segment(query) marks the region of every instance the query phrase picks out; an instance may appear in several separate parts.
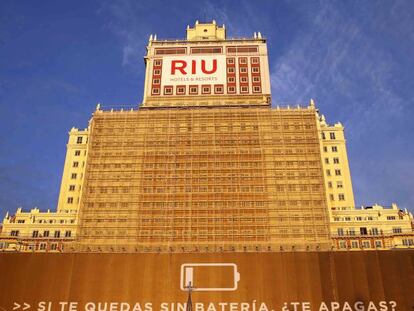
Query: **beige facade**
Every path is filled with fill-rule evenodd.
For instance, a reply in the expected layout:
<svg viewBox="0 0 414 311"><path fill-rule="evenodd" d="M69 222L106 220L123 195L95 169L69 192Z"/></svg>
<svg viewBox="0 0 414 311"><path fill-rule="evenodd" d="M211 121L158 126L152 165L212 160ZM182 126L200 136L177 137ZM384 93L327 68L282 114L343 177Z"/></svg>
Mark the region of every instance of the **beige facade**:
<svg viewBox="0 0 414 311"><path fill-rule="evenodd" d="M331 234L334 248L341 250L379 249L402 248L414 248L413 215L406 210L400 210L395 203L390 207L384 207L376 204L372 206L357 208L337 208L332 211L331 228Z"/></svg>
<svg viewBox="0 0 414 311"><path fill-rule="evenodd" d="M181 252L316 250L350 250L413 247L413 215L393 205L389 208L376 205L359 209L355 205L343 124L330 125L315 107L314 101L303 107L271 108L270 82L266 40L259 32L246 39L231 39L226 37L226 29L213 22L188 26L186 40L158 40L156 36L150 37L145 58L146 72L143 103L138 109L103 111L98 104L87 130L70 129L57 210L44 212L37 208L25 213L20 207L16 213L5 217L0 233L0 250L32 251Z"/></svg>
<svg viewBox="0 0 414 311"><path fill-rule="evenodd" d="M22 208L18 208L16 213L12 215L7 214L4 219L0 233L0 250L4 249L11 251L62 251L65 244L73 240L76 235L79 208L81 199L81 193L87 155L87 151L88 129L80 130L76 128L72 128L69 133L67 148L58 203L56 212L48 210L43 212L36 208L26 212Z"/></svg>
<svg viewBox="0 0 414 311"><path fill-rule="evenodd" d="M347 153L346 143L343 125L339 122L333 125L329 125L326 121L324 116L318 114L318 124L321 152L321 158L325 180L325 185L329 212L331 213L333 210L345 208L351 208L355 206L351 177Z"/></svg>

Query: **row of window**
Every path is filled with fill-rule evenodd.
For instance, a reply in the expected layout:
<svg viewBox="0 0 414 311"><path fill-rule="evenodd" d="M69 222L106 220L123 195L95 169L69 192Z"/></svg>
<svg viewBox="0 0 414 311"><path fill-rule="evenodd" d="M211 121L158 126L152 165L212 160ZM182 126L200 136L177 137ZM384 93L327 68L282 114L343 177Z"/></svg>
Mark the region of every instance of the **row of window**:
<svg viewBox="0 0 414 311"><path fill-rule="evenodd" d="M347 241L340 241L338 242L339 248L343 249L350 248L373 248L371 241L365 240L365 241L358 242L360 241L350 241L350 243L347 243ZM375 248L382 248L383 246L383 244L381 240L375 240L374 244Z"/></svg>
<svg viewBox="0 0 414 311"><path fill-rule="evenodd" d="M336 187L339 189L343 188L343 182L341 181L337 181L336 183ZM329 181L328 184L328 188L331 188L329 189L333 188L333 182Z"/></svg>
<svg viewBox="0 0 414 311"><path fill-rule="evenodd" d="M338 200L341 201L345 201L345 195L343 194L338 194ZM330 197L330 201L335 201L335 196L334 194L330 194L329 197Z"/></svg>
<svg viewBox="0 0 414 311"><path fill-rule="evenodd" d="M251 57L250 59L250 63L256 65L258 65L260 62L259 57ZM238 59L238 63L241 64L247 64L248 62L248 58L246 57L239 57ZM162 65L162 59L155 59L154 62L154 67L161 67ZM235 63L235 58L227 58L226 61L226 63L230 65L234 65L236 62Z"/></svg>
<svg viewBox="0 0 414 311"><path fill-rule="evenodd" d="M335 140L336 138L335 134L334 132L330 132L329 135L329 136L331 140ZM322 139L325 140L326 138L326 133L324 132L322 132Z"/></svg>
<svg viewBox="0 0 414 311"><path fill-rule="evenodd" d="M32 233L32 237L36 238L39 237L49 237L50 235L50 231L48 230L43 231L43 233L44 234L40 235L38 230L34 230ZM71 237L72 233L72 231L68 230L66 230L64 236L65 238ZM54 231L54 237L57 238L61 237L61 231Z"/></svg>
<svg viewBox="0 0 414 311"><path fill-rule="evenodd" d="M369 216L365 217L359 216L353 217L347 216L345 217L334 217L334 221L352 221L354 220L359 221L363 221L367 220L370 221L379 219L377 217ZM396 220L396 217L394 216L387 216L386 219L389 220ZM402 215L398 218L403 219Z"/></svg>
<svg viewBox="0 0 414 311"><path fill-rule="evenodd" d="M337 146L332 146L331 149L332 152L338 152L338 150ZM324 146L323 149L324 152L328 152L328 147L326 146Z"/></svg>
<svg viewBox="0 0 414 311"><path fill-rule="evenodd" d="M199 85L190 85L188 88L188 95L199 95ZM187 95L187 86L176 86L176 95ZM201 94L211 94L212 90L211 85L202 85L201 88ZM223 85L214 85L214 94L224 94L224 89ZM173 95L173 86L164 86L163 95ZM232 94L236 94L236 86L227 86L227 93ZM160 95L160 87L152 87L152 95ZM240 93L249 93L249 86L240 86ZM252 86L253 93L261 93L261 86Z"/></svg>
<svg viewBox="0 0 414 311"><path fill-rule="evenodd" d="M34 238L41 237L49 237L50 235L50 231L48 230L43 231L43 233L44 234L40 235L38 230L34 230L32 233L32 237ZM20 231L18 230L11 230L10 235L10 236L14 236L16 237L20 235ZM57 231L59 230L55 231L54 232L54 238L60 238L61 236L61 231ZM72 231L68 230L66 231L65 232L64 237L69 238L67 237L71 237L72 233Z"/></svg>
<svg viewBox="0 0 414 311"><path fill-rule="evenodd" d="M375 235L384 234L383 230L378 230L378 228L371 228L369 229L365 227L360 227L359 230L359 235ZM345 230L344 228L338 228L337 231L338 236L346 236L344 235L354 236L357 234L354 228L350 228L349 230ZM396 227L392 228L392 234L397 234L402 233L402 228L400 227Z"/></svg>
<svg viewBox="0 0 414 311"><path fill-rule="evenodd" d="M340 162L339 163L339 158L335 157L333 159L333 163L335 164L339 164ZM330 164L330 162L329 158L324 158L325 165L326 164Z"/></svg>
<svg viewBox="0 0 414 311"><path fill-rule="evenodd" d="M341 176L342 174L340 169L335 169L334 172L335 172L335 176ZM326 176L331 176L331 171L330 169L326 169Z"/></svg>

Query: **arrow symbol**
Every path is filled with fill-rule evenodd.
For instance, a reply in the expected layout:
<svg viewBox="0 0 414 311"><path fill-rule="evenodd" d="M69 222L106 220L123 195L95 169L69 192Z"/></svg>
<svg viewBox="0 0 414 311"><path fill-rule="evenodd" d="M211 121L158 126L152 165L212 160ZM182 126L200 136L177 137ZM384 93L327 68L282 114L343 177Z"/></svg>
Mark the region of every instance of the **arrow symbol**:
<svg viewBox="0 0 414 311"><path fill-rule="evenodd" d="M21 307L22 306L17 303L15 301L14 304L13 310L15 310Z"/></svg>
<svg viewBox="0 0 414 311"><path fill-rule="evenodd" d="M31 307L30 306L30 305L24 302L23 310L25 310Z"/></svg>

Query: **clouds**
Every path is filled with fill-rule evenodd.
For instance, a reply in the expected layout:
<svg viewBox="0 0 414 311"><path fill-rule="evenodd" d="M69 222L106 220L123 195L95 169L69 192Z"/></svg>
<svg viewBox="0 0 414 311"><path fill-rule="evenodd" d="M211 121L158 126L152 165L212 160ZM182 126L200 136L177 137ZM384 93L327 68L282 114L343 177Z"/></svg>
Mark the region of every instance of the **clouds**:
<svg viewBox="0 0 414 311"><path fill-rule="evenodd" d="M119 38L121 43L122 57L122 65L126 67L130 66L134 69L138 69L142 64L142 58L145 45L148 43L148 36L150 30L140 17L148 8L145 2L125 0L118 0L114 1L104 1L98 11L99 14L107 16L105 27Z"/></svg>
<svg viewBox="0 0 414 311"><path fill-rule="evenodd" d="M39 182L26 173L17 175L12 171L23 170L29 156L31 166L47 171L41 184L57 195L67 131L71 126L84 127L97 101L103 102L105 106L136 105L142 96L144 72L143 58L149 35L157 33L159 39L185 38L185 26L194 24L195 20L206 21L216 20L219 25L225 24L228 37L251 37L255 31L260 31L268 40L273 100L274 104L307 104L312 97L329 122L341 121L345 126L354 188L358 204L389 203L394 201L414 211L413 171L414 163L414 143L412 137L414 130L414 61L411 54L414 49L414 4L410 0L382 1L267 1L219 0L189 1L166 1L102 0L101 2L68 4L42 3L43 7L11 3L6 6L1 3L0 18L3 26L0 30L1 59L0 106L3 130L0 166L4 168L2 178L4 187L12 180L17 192L5 190L0 199L1 210L13 209L22 203L42 202L40 208L53 207L56 203L52 197L45 200L40 191L26 190L30 182ZM9 160L17 161L19 167L10 166ZM46 156L54 155L55 161L45 160Z"/></svg>
<svg viewBox="0 0 414 311"><path fill-rule="evenodd" d="M413 22L408 20L410 14L399 14L403 7L401 2L389 3L390 7L369 3L359 3L358 12L355 7L346 7L337 2L323 2L312 10L298 10L301 17L307 21L306 26L297 33L288 49L273 62L271 69L272 90L274 102L306 103L311 98L317 98L317 104L330 122L340 121L345 123L355 192L358 204L371 204L375 202L386 204L396 201L404 207L413 208L412 182L407 169L414 166L413 153L413 144L409 143L402 147L403 142L411 141L406 131L410 128L408 116L413 116L413 99L407 95L413 92L401 86L407 83L404 72L413 65L413 60L405 57L401 50L405 49L409 46L414 49L414 42L405 29L412 29ZM400 46L395 45L399 38L407 39ZM397 23L396 19L400 19L397 27L391 28Z"/></svg>

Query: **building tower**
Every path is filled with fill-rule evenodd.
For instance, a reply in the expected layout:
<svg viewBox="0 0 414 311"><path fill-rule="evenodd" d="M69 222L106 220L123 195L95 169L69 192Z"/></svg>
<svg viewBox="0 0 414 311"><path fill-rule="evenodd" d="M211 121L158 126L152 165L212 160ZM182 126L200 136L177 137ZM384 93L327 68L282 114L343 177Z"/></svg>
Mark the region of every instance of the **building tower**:
<svg viewBox="0 0 414 311"><path fill-rule="evenodd" d="M43 212L38 207L28 211L18 208L15 214L7 213L0 228L0 250L25 251L161 252L209 252L309 250L354 250L403 247L414 247L413 216L406 210L401 210L394 204L389 208L377 204L356 210L343 126L340 122L330 126L315 107L313 99L306 107L271 107L271 93L266 39L258 31L250 38L227 38L225 26L218 26L214 20L210 23L195 22L194 27L187 27L186 40L158 40L156 35L150 35L145 58L146 76L142 104L129 110L103 110L98 104L87 129L70 129L57 210Z"/></svg>
<svg viewBox="0 0 414 311"><path fill-rule="evenodd" d="M270 104L270 85L266 41L259 32L249 39L227 39L224 28L214 23L197 23L193 28L187 27L187 40L157 40L155 35L150 37L145 58L146 76L143 102L139 110L123 111L96 111L90 123L87 161L80 210L77 240L72 249L82 251L262 251L286 249L330 249L329 220L320 151L318 122L315 106L271 109Z"/></svg>

